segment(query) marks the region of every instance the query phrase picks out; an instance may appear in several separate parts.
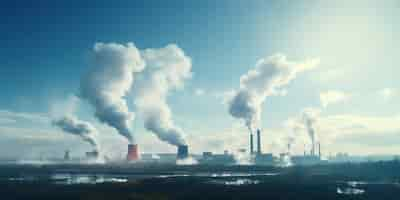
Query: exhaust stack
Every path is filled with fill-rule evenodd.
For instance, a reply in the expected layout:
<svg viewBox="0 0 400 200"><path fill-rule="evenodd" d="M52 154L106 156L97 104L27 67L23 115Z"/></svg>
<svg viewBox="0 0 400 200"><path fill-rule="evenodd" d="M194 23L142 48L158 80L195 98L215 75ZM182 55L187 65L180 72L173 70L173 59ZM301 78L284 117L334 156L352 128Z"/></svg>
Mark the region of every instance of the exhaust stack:
<svg viewBox="0 0 400 200"><path fill-rule="evenodd" d="M138 145L136 144L130 144L129 143L128 148L127 161L135 161L139 160L139 158Z"/></svg>
<svg viewBox="0 0 400 200"><path fill-rule="evenodd" d="M260 129L257 129L257 154L262 154L261 149L261 133Z"/></svg>
<svg viewBox="0 0 400 200"><path fill-rule="evenodd" d="M253 141L253 133L250 133L250 154L253 155L254 154Z"/></svg>
<svg viewBox="0 0 400 200"><path fill-rule="evenodd" d="M180 145L178 146L177 155L177 159L184 159L188 158L189 154L188 149L188 145Z"/></svg>
<svg viewBox="0 0 400 200"><path fill-rule="evenodd" d="M318 143L318 154L320 160L321 158L321 145L319 141Z"/></svg>

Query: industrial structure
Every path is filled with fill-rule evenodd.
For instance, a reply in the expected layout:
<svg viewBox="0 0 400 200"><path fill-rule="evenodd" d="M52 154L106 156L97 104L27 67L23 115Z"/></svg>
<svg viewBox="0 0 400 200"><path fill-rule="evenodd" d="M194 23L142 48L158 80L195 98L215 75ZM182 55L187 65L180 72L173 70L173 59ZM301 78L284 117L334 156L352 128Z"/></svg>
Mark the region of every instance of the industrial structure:
<svg viewBox="0 0 400 200"><path fill-rule="evenodd" d="M97 159L99 156L99 152L95 150L95 151L86 152L86 158L89 159Z"/></svg>
<svg viewBox="0 0 400 200"><path fill-rule="evenodd" d="M70 151L68 150L66 150L64 156L64 161L69 161L71 159L70 156Z"/></svg>
<svg viewBox="0 0 400 200"><path fill-rule="evenodd" d="M200 163L204 164L215 165L232 165L236 163L234 156L234 155L225 150L223 154L214 154L211 152L203 152L202 158L200 159Z"/></svg>
<svg viewBox="0 0 400 200"><path fill-rule="evenodd" d="M292 161L294 165L310 165L321 164L321 146L319 141L318 144L318 156L315 152L315 144L316 143L312 142L312 146L310 152L310 154L307 154L305 150L304 153L304 155L291 156L291 161Z"/></svg>
<svg viewBox="0 0 400 200"><path fill-rule="evenodd" d="M240 148L237 155L226 150L221 153L214 153L210 151L206 151L201 154L189 154L189 145L178 145L176 153L150 153L140 154L139 149L137 144L128 144L128 147L125 162L144 163L173 164L177 164L179 160L184 160L188 158L197 162L195 163L210 165L233 165L243 163L248 163L256 165L273 166L307 165L312 165L324 163L321 158L321 143L312 141L311 148L304 152L304 155L290 155L290 144L288 142L287 151L275 156L271 153L264 153L262 149L262 133L260 129L256 129L254 133L250 131L249 144L249 151L245 148ZM100 156L98 151L86 152L85 160L95 160ZM64 157L64 162L70 163L78 159L71 159L69 151L66 151Z"/></svg>
<svg viewBox="0 0 400 200"><path fill-rule="evenodd" d="M254 152L250 154L254 164L261 165L274 165L276 161L272 153L262 153L261 140L261 130L259 129L258 128L256 132L257 134L257 151L254 155Z"/></svg>
<svg viewBox="0 0 400 200"><path fill-rule="evenodd" d="M126 159L128 161L135 161L139 160L139 154L138 145L136 144L129 144L128 147L128 151Z"/></svg>
<svg viewBox="0 0 400 200"><path fill-rule="evenodd" d="M177 159L182 160L180 159L185 159L189 157L189 154L188 145L179 145L177 151Z"/></svg>

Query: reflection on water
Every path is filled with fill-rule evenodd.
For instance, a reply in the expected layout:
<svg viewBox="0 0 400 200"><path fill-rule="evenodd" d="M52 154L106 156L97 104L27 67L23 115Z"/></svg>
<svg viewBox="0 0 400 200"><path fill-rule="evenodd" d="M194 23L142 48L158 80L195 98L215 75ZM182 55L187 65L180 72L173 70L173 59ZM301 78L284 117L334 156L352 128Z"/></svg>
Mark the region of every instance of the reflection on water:
<svg viewBox="0 0 400 200"><path fill-rule="evenodd" d="M51 176L51 180L56 184L69 184L67 185L74 184L90 184L109 183L123 183L128 182L128 178L119 177L115 177L104 175L96 175L76 174L55 174Z"/></svg>
<svg viewBox="0 0 400 200"><path fill-rule="evenodd" d="M344 188L342 189L338 187L337 189L337 193L339 194L350 195L359 195L364 194L365 190L356 188Z"/></svg>
<svg viewBox="0 0 400 200"><path fill-rule="evenodd" d="M194 177L205 178L209 179L207 182L208 184L210 179L212 183L228 185L239 185L256 184L260 181L253 181L248 178L259 176L275 176L279 173L250 173L224 172L222 173L196 173L188 174L190 173L162 174L133 175L97 174L88 174L66 173L57 173L47 176L40 176L24 175L17 177L12 177L7 179L8 181L17 182L44 181L48 181L55 184L73 185L74 184L90 184L113 183L125 183L130 180L134 180L148 178L167 178L190 177ZM237 179L231 179L233 178L239 178ZM214 181L212 180L217 179Z"/></svg>
<svg viewBox="0 0 400 200"><path fill-rule="evenodd" d="M160 178L168 178L183 177L187 177L191 175L185 174L174 174L172 175L158 175L155 177Z"/></svg>
<svg viewBox="0 0 400 200"><path fill-rule="evenodd" d="M339 185L336 192L337 194L350 195L360 195L365 193L366 192L365 187L367 185L392 185L399 186L399 184L398 182L394 182L382 181L377 182L357 181L340 181L336 183L340 184Z"/></svg>
<svg viewBox="0 0 400 200"><path fill-rule="evenodd" d="M241 179L227 180L214 180L209 183L215 184L219 184L231 186L239 186L248 185L259 184L260 182L259 180L255 180L247 179L239 178Z"/></svg>
<svg viewBox="0 0 400 200"><path fill-rule="evenodd" d="M99 175L77 174L63 174L59 173L61 174L54 174L49 177L47 175L46 177L40 176L28 176L12 177L7 179L8 181L15 182L23 182L44 181L50 181L51 183L58 184L68 185L77 184L89 184L110 183L123 183L128 182L128 179L123 177L119 177L107 175Z"/></svg>
<svg viewBox="0 0 400 200"><path fill-rule="evenodd" d="M209 176L214 177L244 177L261 176L275 176L280 174L278 173L213 173Z"/></svg>
<svg viewBox="0 0 400 200"><path fill-rule="evenodd" d="M165 178L182 177L201 177L210 178L237 177L243 177L262 176L275 176L280 174L278 173L239 173L235 172L231 173L225 172L221 172L223 173L201 173L185 174L181 174L163 175L159 175L155 177L161 178Z"/></svg>

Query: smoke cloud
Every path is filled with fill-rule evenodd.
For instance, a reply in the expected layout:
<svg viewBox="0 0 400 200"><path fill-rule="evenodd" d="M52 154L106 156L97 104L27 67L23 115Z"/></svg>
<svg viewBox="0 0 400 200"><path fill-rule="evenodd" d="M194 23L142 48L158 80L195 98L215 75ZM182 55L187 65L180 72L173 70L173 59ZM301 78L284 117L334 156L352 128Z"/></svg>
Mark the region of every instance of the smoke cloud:
<svg viewBox="0 0 400 200"><path fill-rule="evenodd" d="M127 93L131 88L133 83L135 74L141 72L144 68L144 63L140 55L139 50L135 47L133 43L127 43L126 45L114 43L96 43L93 50L93 60L92 67L88 74L81 79L80 96L88 101L95 109L95 117L101 122L115 128L119 134L127 138L130 143L136 143L131 132L130 125L134 118L134 113L129 111L125 97Z"/></svg>
<svg viewBox="0 0 400 200"><path fill-rule="evenodd" d="M52 120L52 124L67 133L78 136L93 147L94 147L96 151L99 151L99 146L97 141L96 138L97 131L94 126L88 122L77 120L76 118L69 116L65 116L61 118L56 120Z"/></svg>
<svg viewBox="0 0 400 200"><path fill-rule="evenodd" d="M292 146L293 146L299 136L300 133L303 128L304 127L302 123L297 120L291 119L286 122L286 126L289 130L290 128L289 134L287 137L288 153L291 153Z"/></svg>
<svg viewBox="0 0 400 200"><path fill-rule="evenodd" d="M275 55L261 59L256 64L255 68L240 77L240 88L234 95L228 103L229 105L229 113L236 118L243 119L250 132L255 126L259 125L262 104L268 96L279 95L283 95L287 92L281 88L289 83L294 79L295 79L298 73L312 69L318 65L319 61L318 59L313 59L302 62L294 62L287 60L286 56L281 54L275 54Z"/></svg>
<svg viewBox="0 0 400 200"><path fill-rule="evenodd" d="M324 108L331 104L342 102L348 100L350 97L350 95L344 92L335 90L328 90L330 91L325 91L320 93L320 101L322 105Z"/></svg>
<svg viewBox="0 0 400 200"><path fill-rule="evenodd" d="M316 138L315 128L315 124L318 118L320 110L309 108L308 109L304 109L301 115L301 118L303 122L309 137L310 137L311 142L312 146L312 150L314 151Z"/></svg>
<svg viewBox="0 0 400 200"><path fill-rule="evenodd" d="M158 49L147 49L142 51L142 55L147 65L147 68L145 72L145 77L138 89L137 95L135 99L135 104L137 108L144 120L144 124L145 128L153 133L161 140L176 146L186 144L186 142L183 131L181 128L175 125L172 119L172 112L166 100L167 96L171 90L182 88L185 80L191 77L191 61L177 45L173 44L170 44L165 47Z"/></svg>

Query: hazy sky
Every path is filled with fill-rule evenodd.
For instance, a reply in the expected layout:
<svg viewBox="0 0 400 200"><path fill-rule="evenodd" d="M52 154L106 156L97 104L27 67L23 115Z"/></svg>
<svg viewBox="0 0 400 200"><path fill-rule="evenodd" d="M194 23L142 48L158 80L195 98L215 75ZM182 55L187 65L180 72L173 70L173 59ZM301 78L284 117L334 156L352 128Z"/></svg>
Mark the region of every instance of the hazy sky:
<svg viewBox="0 0 400 200"><path fill-rule="evenodd" d="M293 153L302 153L305 145L309 144L308 134L301 128L293 132L293 122L298 121L304 109L312 109L315 113L316 134L325 155L344 151L356 154L387 154L400 152L400 63L399 59L400 47L400 3L396 1L210 1L100 1L86 3L82 1L12 1L3 4L0 9L0 114L0 157L8 157L61 156L64 150L71 149L74 156L91 149L77 137L65 134L51 125L50 120L67 112L74 112L78 118L92 123L99 131L101 147L115 157L125 154L127 141L112 128L98 122L93 115L95 109L84 100L74 97L79 91L81 77L91 68L90 57L96 42L125 44L132 41L138 49L161 48L171 43L178 45L191 60L193 76L185 82L184 87L171 92L167 97L175 123L181 127L193 152L235 150L240 147L247 147L248 132L243 121L232 117L228 112L227 95L240 88L240 77L255 68L260 59L277 54L285 55L288 61L300 63L309 59L319 60L318 66L300 73L277 94L267 97L262 106L260 127L263 131L263 151L276 153L284 150L289 136L294 138ZM141 148L145 152L175 151L174 147L159 140L143 128L143 118L138 114L131 127ZM135 111L135 86L126 97L129 109Z"/></svg>

